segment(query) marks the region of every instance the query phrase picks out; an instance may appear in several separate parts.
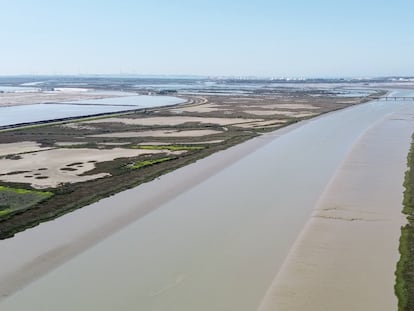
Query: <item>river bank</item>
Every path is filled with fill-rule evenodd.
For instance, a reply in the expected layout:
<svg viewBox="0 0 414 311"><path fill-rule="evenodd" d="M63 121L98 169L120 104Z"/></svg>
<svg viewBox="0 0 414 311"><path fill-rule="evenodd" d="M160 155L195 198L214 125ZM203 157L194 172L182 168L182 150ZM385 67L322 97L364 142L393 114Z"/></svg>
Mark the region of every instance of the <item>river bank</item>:
<svg viewBox="0 0 414 311"><path fill-rule="evenodd" d="M308 311L333 310L398 310L398 302L394 291L396 264L400 257L399 250L400 227L406 223L402 214L403 189L404 173L406 169L406 157L410 144L410 138L413 131L412 116L414 109L407 107L408 109L388 115L369 130L360 139L335 175L318 204L313 215L292 248L283 266L274 280L259 310L304 310Z"/></svg>
<svg viewBox="0 0 414 311"><path fill-rule="evenodd" d="M413 310L414 306L414 298L412 294L414 286L413 270L414 246L413 248L414 240L414 197L413 199L414 190L414 140L411 144L411 148L407 158L408 169L405 175L404 186L405 187L403 204L404 204L403 212L407 217L407 222L401 229L401 233L399 250L401 255L400 259L397 265L395 291L398 298L398 310L403 311Z"/></svg>

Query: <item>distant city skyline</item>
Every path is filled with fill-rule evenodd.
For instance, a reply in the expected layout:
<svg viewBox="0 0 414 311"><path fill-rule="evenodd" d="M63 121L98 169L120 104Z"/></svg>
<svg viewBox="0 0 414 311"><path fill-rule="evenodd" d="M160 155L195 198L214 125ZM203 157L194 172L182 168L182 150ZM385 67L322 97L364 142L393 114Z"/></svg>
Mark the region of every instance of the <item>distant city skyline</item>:
<svg viewBox="0 0 414 311"><path fill-rule="evenodd" d="M408 0L378 1L329 1L325 0L305 1L294 0L290 1L267 0L247 1L158 0L148 1L119 0L89 1L16 0L12 1L1 1L0 22L0 37L2 44L0 63L0 75L31 75L58 74L62 75L95 74L230 76L283 77L352 77L414 76L414 21L412 17L414 3Z"/></svg>

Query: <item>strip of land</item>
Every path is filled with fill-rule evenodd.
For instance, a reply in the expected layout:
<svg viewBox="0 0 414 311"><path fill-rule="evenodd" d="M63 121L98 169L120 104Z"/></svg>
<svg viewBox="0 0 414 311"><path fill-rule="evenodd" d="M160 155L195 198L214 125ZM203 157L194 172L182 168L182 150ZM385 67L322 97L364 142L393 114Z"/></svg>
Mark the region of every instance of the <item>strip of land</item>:
<svg viewBox="0 0 414 311"><path fill-rule="evenodd" d="M397 310L398 303L394 291L396 264L400 256L399 251L400 228L405 222L402 211L404 173L406 169L406 157L410 144L410 137L413 131L412 117L407 113L394 113L373 127L363 136L343 164L326 190L311 218L293 247L282 268L274 280L259 309L260 311L281 310L302 310L311 311L334 310Z"/></svg>
<svg viewBox="0 0 414 311"><path fill-rule="evenodd" d="M404 188L405 186L404 197L404 204L403 213L408 216L406 225L401 228L400 244L399 248L401 256L397 266L395 291L398 298L398 310L403 311L414 310L414 297L412 294L414 286L413 264L414 252L414 170L414 134L410 151L407 158L408 169L405 175Z"/></svg>

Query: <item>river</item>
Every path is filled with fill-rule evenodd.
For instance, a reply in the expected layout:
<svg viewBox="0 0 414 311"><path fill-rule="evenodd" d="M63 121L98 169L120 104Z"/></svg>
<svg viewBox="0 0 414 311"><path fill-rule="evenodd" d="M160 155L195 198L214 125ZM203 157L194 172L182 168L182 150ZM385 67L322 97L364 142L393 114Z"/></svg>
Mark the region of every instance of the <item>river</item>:
<svg viewBox="0 0 414 311"><path fill-rule="evenodd" d="M1 311L42 310L136 310L225 311L230 310L255 311L293 243L309 217L315 204L337 169L363 134L375 124L396 112L414 114L413 102L392 102L378 101L364 104L336 112L269 134L219 153L164 176L155 181L116 195L53 221L18 234L12 239L0 241L0 280L6 281L15 280L24 278L16 262L48 244L57 245L62 249L71 245L70 241L59 241L73 235L80 240L85 227L95 227L99 231L100 215L107 214L111 217L124 217L124 226L110 229L107 222L107 235L101 232L95 242L64 259L40 257L28 263L32 267L50 259L53 269L35 277L21 290L9 293L0 303ZM198 174L206 176L184 191L179 191L174 195L173 183L185 182ZM217 162L234 157L237 161L213 172ZM0 281L0 290L8 287ZM395 96L408 95L408 90Z"/></svg>

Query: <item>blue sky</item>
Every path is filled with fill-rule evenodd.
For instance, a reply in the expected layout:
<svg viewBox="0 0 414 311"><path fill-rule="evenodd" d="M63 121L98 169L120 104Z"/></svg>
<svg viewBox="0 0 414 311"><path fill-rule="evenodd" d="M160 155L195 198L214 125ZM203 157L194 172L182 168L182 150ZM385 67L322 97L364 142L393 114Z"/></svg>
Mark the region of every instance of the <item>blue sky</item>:
<svg viewBox="0 0 414 311"><path fill-rule="evenodd" d="M307 1L303 0L257 0L253 1L235 0L181 0L116 0L0 0L0 75L13 74L167 74L283 76L359 76L414 75L414 0L377 1L365 0L330 1L320 0Z"/></svg>

